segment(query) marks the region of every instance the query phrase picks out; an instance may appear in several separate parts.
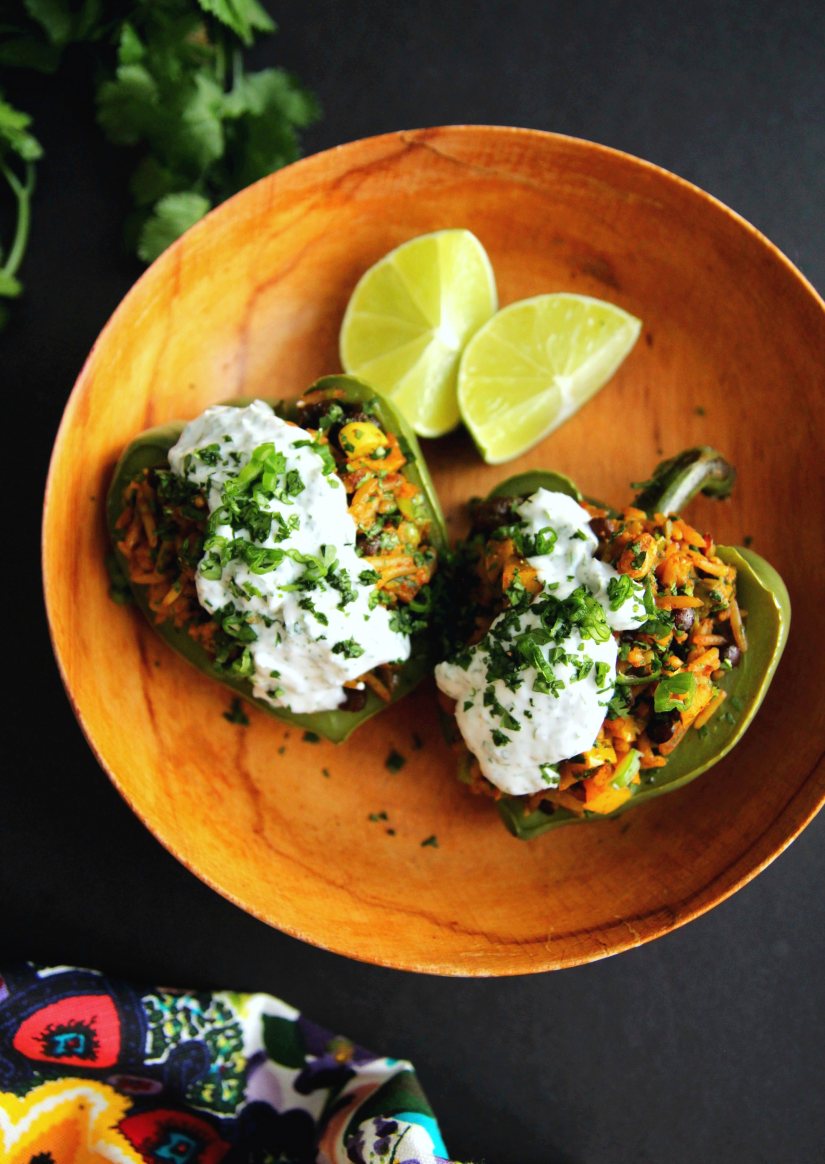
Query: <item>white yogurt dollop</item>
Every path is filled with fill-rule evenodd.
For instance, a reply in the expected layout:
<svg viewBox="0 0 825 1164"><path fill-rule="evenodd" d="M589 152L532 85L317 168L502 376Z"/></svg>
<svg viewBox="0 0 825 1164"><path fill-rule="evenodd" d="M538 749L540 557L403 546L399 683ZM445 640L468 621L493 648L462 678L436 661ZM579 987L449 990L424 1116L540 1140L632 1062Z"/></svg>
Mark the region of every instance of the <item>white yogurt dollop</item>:
<svg viewBox="0 0 825 1164"><path fill-rule="evenodd" d="M616 679L617 642L614 632L640 626L646 619L642 587L593 557L599 544L589 525L591 515L569 495L540 489L516 508L529 564L535 568L544 589L524 608L500 613L481 642L436 667L436 680L440 689L456 702L456 720L469 750L477 757L483 775L504 792L518 796L554 787L558 777L552 766L591 748L598 734Z"/></svg>
<svg viewBox="0 0 825 1164"><path fill-rule="evenodd" d="M611 609L608 591L610 580L621 577L618 571L594 557L598 546L598 540L589 525L591 518L587 511L569 495L541 488L516 508L526 533L534 538L545 528L550 527L556 535L555 543L550 553L527 557L528 562L535 568L544 587L558 599L565 599L578 587L583 585L603 606L608 624L612 630L620 631L637 627L646 619L642 586L633 582L631 594L616 610Z"/></svg>
<svg viewBox="0 0 825 1164"><path fill-rule="evenodd" d="M210 516L219 513L213 521L217 548L204 554L195 580L200 604L213 615L246 623L253 695L273 706L303 713L335 709L345 700L344 684L383 663L405 661L410 655L410 637L391 628L389 610L374 602L375 588L366 563L355 553L356 531L342 483L329 469L308 432L277 417L266 402L256 401L246 407L214 406L188 424L169 454L170 468L178 476L205 489ZM261 512L272 516L271 529L263 536L240 525L228 506L240 476L264 445L271 476L243 492ZM225 561L215 565L222 548Z"/></svg>

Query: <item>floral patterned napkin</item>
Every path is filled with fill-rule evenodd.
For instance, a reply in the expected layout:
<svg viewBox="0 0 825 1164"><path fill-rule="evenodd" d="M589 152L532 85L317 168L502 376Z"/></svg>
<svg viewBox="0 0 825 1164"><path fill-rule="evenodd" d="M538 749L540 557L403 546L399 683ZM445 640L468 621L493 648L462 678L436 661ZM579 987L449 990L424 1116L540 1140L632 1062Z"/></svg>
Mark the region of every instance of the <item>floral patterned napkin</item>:
<svg viewBox="0 0 825 1164"><path fill-rule="evenodd" d="M144 988L88 970L38 967L27 964L0 977L0 1159L7 1164L364 1164L436 1164L448 1157L435 1119L410 1063L376 1055L322 1029L271 995Z"/></svg>

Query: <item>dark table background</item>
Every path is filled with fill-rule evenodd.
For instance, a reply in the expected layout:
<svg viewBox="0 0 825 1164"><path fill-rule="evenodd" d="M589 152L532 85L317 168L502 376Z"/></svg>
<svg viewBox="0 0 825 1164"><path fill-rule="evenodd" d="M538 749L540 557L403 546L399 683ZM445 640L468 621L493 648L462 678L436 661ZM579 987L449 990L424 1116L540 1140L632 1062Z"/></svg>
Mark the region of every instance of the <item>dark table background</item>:
<svg viewBox="0 0 825 1164"><path fill-rule="evenodd" d="M100 327L140 271L121 245L127 161L101 142L90 117L88 79L71 73L57 82L7 77L8 94L34 113L45 148L30 251L23 272L27 293L0 339L0 382L4 390L6 468L5 553L24 566L24 586L6 589L7 666L23 698L6 701L6 734L13 742L3 782L0 833L0 956L86 964L153 982L270 990L371 1047L415 1061L455 1156L504 1164L803 1163L825 1160L825 973L825 815L758 879L712 913L662 940L604 962L553 974L489 981L433 979L362 965L313 949L266 927L219 898L176 863L135 819L98 768L72 717L51 657L39 595L36 536L49 450L71 384ZM707 0L683 5L605 2L364 3L270 3L282 31L252 53L255 63L283 63L320 94L326 117L305 139L307 153L384 130L457 122L488 122L552 129L618 147L665 166L721 198L767 234L821 290L825 287L822 208L825 203L824 7L817 3Z"/></svg>

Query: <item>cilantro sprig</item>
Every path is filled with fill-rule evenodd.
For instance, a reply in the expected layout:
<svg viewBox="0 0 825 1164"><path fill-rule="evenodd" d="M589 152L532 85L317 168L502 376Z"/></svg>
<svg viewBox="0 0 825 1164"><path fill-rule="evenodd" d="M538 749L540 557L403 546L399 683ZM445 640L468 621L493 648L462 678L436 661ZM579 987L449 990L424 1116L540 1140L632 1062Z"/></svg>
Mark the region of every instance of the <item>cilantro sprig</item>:
<svg viewBox="0 0 825 1164"><path fill-rule="evenodd" d="M22 286L17 276L28 242L31 213L31 202L35 184L35 164L42 155L42 147L28 129L32 119L5 101L0 93L0 173L8 186L15 202L15 227L7 254L0 246L0 328L5 323L7 309L2 301L16 298L21 294Z"/></svg>
<svg viewBox="0 0 825 1164"><path fill-rule="evenodd" d="M135 208L126 225L127 242L148 263L216 204L245 186L295 160L300 154L299 132L317 120L320 111L316 98L285 70L273 67L250 72L244 67L243 52L259 35L274 33L276 25L256 0L85 0L27 1L0 23L0 65L56 73L69 52L85 54L89 73L95 77L95 117L109 143L130 150L136 163L129 184ZM16 226L7 254L0 251L0 327L5 320L1 300L16 298L22 290L17 275L28 241L36 164L43 152L29 128L32 119L0 96L0 173L15 202Z"/></svg>

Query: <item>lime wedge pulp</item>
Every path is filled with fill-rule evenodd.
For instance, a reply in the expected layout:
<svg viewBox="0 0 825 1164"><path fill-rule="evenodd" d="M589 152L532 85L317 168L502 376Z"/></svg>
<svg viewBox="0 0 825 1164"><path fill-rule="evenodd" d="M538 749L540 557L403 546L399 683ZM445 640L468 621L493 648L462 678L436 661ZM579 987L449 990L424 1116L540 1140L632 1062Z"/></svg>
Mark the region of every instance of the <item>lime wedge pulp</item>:
<svg viewBox="0 0 825 1164"><path fill-rule="evenodd" d="M632 348L640 332L642 321L609 302L570 293L545 294L508 305L491 318L469 341L459 366L458 397L461 415L485 461L496 465L520 455L570 417L609 380Z"/></svg>
<svg viewBox="0 0 825 1164"><path fill-rule="evenodd" d="M357 284L348 303L340 331L340 357L345 371L359 377L391 400L419 436L438 437L454 428L461 420L455 391L460 356L469 338L494 314L498 303L494 273L483 245L466 229L446 229L413 238L394 249L366 271Z"/></svg>

